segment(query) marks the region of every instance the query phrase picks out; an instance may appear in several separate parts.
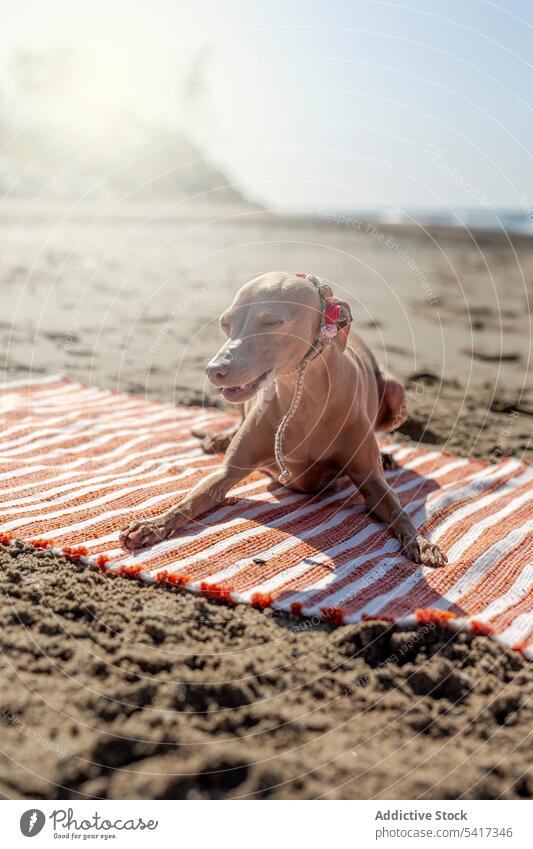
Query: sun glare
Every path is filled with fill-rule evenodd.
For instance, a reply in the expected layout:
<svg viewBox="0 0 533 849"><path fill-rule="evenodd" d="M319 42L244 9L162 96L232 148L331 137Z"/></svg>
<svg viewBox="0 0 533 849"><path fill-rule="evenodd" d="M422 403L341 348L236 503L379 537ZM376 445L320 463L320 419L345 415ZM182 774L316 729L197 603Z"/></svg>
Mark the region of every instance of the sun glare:
<svg viewBox="0 0 533 849"><path fill-rule="evenodd" d="M57 50L48 54L20 54L14 60L11 67L12 94L16 109L27 124L47 128L60 135L64 140L81 138L95 146L107 141L118 129L136 121L153 120L161 110L160 85L157 78L159 70L144 51L138 51L132 46L115 42L112 47L105 45L90 45L84 48Z"/></svg>

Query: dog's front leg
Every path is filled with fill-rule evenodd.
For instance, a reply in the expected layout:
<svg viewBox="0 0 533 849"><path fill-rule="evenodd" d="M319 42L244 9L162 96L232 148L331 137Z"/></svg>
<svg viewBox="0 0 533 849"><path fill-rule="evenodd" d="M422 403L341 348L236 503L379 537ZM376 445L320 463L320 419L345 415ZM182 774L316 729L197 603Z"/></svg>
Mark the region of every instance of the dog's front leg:
<svg viewBox="0 0 533 849"><path fill-rule="evenodd" d="M151 519L135 521L120 533L120 542L126 548L133 550L146 547L157 543L171 536L185 524L223 501L228 490L243 477L246 472L240 473L233 467L224 466L199 482L187 495L182 501L162 514Z"/></svg>
<svg viewBox="0 0 533 849"><path fill-rule="evenodd" d="M369 472L362 478L358 475L350 475L363 495L368 510L387 524L400 543L403 555L414 562L433 567L440 567L446 565L447 557L438 546L430 542L417 532L407 512L403 509L397 496L382 476Z"/></svg>
<svg viewBox="0 0 533 849"><path fill-rule="evenodd" d="M120 542L126 548L133 550L153 545L171 536L184 525L222 502L230 488L241 480L251 471L258 467L264 459L261 449L261 440L257 438L257 432L252 423L244 423L232 441L222 466L195 485L192 489L181 501L161 515L150 519L134 521L120 533Z"/></svg>
<svg viewBox="0 0 533 849"><path fill-rule="evenodd" d="M365 428L366 432L357 449L352 455L345 458L345 469L363 496L368 510L388 525L395 537L399 540L403 554L413 562L432 567L446 566L447 558L437 545L430 542L418 533L408 514L403 508L395 492L388 484L384 477L378 444L371 430Z"/></svg>

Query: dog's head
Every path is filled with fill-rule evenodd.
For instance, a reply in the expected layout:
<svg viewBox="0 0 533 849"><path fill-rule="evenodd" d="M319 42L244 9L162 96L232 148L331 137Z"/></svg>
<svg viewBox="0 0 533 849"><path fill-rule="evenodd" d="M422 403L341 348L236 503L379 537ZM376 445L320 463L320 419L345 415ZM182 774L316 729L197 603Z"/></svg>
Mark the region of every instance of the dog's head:
<svg viewBox="0 0 533 849"><path fill-rule="evenodd" d="M206 367L206 373L211 383L220 388L224 397L232 403L243 403L278 376L292 372L297 368L324 326L324 302L317 287L304 275L292 275L285 272L276 272L263 275L251 281L241 288L230 307L220 316L220 324L228 338ZM329 327L335 337L334 342L342 351L346 344L351 317L348 305L334 299L328 306L332 317Z"/></svg>

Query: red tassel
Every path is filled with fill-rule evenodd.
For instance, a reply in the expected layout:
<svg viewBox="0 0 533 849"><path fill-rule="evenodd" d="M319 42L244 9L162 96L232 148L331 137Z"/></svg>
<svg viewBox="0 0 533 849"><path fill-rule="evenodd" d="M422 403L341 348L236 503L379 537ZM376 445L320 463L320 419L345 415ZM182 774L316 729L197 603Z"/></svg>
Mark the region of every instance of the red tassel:
<svg viewBox="0 0 533 849"><path fill-rule="evenodd" d="M63 547L62 552L65 557L72 562L79 562L82 556L87 556L89 552L87 548L83 546L73 547L65 546L67 547Z"/></svg>
<svg viewBox="0 0 533 849"><path fill-rule="evenodd" d="M423 624L429 623L446 626L450 619L456 618L455 614L449 611L434 609L418 609L416 612L416 618L418 623Z"/></svg>
<svg viewBox="0 0 533 849"><path fill-rule="evenodd" d="M291 605L291 612L296 616L301 616L302 614L302 603L298 602L292 602Z"/></svg>
<svg viewBox="0 0 533 849"><path fill-rule="evenodd" d="M323 619L330 624L339 625L343 624L344 620L344 610L341 608L329 607L325 607L320 610Z"/></svg>
<svg viewBox="0 0 533 849"><path fill-rule="evenodd" d="M264 609L271 606L272 602L272 598L270 594L256 593L252 595L251 602L251 606L260 609Z"/></svg>
<svg viewBox="0 0 533 849"><path fill-rule="evenodd" d="M164 576L165 574L164 582L174 586L181 587L183 586L191 580L189 576L185 575L178 575L174 573L170 573L165 570Z"/></svg>
<svg viewBox="0 0 533 849"><path fill-rule="evenodd" d="M53 545L52 541L44 539L37 539L33 540L29 540L29 544L36 548L43 549L54 546Z"/></svg>
<svg viewBox="0 0 533 849"><path fill-rule="evenodd" d="M493 634L494 630L488 623L484 623L477 620L472 620L471 625L471 629L473 633L482 635L489 636Z"/></svg>
<svg viewBox="0 0 533 849"><path fill-rule="evenodd" d="M0 543L7 546L13 538L13 535L8 533L0 533Z"/></svg>
<svg viewBox="0 0 533 849"><path fill-rule="evenodd" d="M216 584L210 584L207 582L201 582L200 587L201 592L210 598L227 602L228 603L233 604L231 597L231 591Z"/></svg>
<svg viewBox="0 0 533 849"><path fill-rule="evenodd" d="M125 577L136 577L141 570L142 572L143 566L141 565L133 565L129 566L123 566L118 569L115 574Z"/></svg>
<svg viewBox="0 0 533 849"><path fill-rule="evenodd" d="M186 575L172 575L172 583L178 587L182 587L189 583L191 580L190 576Z"/></svg>

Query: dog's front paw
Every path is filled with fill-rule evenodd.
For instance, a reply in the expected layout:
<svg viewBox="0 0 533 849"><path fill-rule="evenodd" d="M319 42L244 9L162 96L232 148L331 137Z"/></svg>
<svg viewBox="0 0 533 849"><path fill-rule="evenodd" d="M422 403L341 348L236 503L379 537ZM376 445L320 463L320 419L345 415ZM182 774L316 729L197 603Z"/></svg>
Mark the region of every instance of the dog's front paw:
<svg viewBox="0 0 533 849"><path fill-rule="evenodd" d="M139 549L148 547L164 540L172 533L174 527L165 514L152 520L137 521L130 524L127 528L122 530L119 537L121 545L125 548L133 551Z"/></svg>
<svg viewBox="0 0 533 849"><path fill-rule="evenodd" d="M402 549L402 553L409 559L418 564L434 568L439 568L444 566L448 563L448 559L445 553L437 545L430 542L422 536L418 534L413 538L404 543Z"/></svg>

